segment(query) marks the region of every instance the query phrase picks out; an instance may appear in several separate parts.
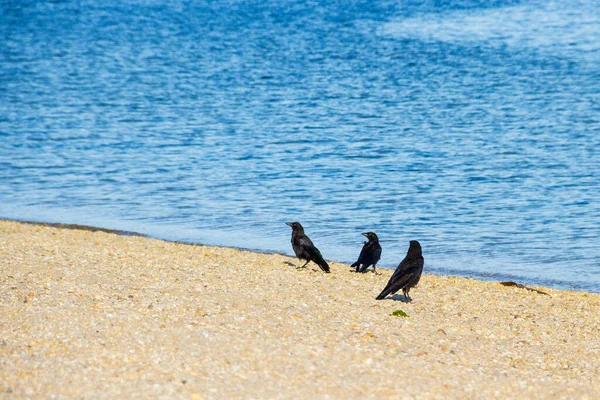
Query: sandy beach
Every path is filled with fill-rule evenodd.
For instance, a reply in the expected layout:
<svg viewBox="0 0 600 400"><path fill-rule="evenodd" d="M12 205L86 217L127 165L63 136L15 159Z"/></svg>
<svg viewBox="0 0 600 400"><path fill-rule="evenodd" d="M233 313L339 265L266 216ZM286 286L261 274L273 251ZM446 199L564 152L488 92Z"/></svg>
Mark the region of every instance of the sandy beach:
<svg viewBox="0 0 600 400"><path fill-rule="evenodd" d="M178 398L201 399L247 398L600 398L600 294L543 289L549 296L493 282L426 274L411 292L413 303L404 303L400 294L382 301L374 300L392 273L381 269L382 275L352 273L348 265L331 262L332 274L324 274L313 264L301 271L295 268L302 263L295 258L222 248L173 243L141 237L0 221L0 398L36 398ZM392 315L401 309L408 317Z"/></svg>

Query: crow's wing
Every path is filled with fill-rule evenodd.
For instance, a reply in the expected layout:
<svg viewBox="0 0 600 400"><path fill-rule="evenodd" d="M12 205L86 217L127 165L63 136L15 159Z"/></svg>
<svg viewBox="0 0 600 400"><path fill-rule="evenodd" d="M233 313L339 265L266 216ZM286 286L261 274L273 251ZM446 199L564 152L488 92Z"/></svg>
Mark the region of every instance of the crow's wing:
<svg viewBox="0 0 600 400"><path fill-rule="evenodd" d="M415 277L418 272L418 267L404 272L402 275L397 276L393 281L394 275L390 280L384 289L376 298L378 300L384 299L388 294L393 294L402 288Z"/></svg>
<svg viewBox="0 0 600 400"><path fill-rule="evenodd" d="M371 262L372 263L374 264L378 262L381 257L382 251L382 249L380 245L376 246L374 246Z"/></svg>
<svg viewBox="0 0 600 400"><path fill-rule="evenodd" d="M310 257L310 260L318 264L321 269L326 272L330 272L330 270L329 266L322 256L319 250L313 245L311 248L307 249L307 251Z"/></svg>
<svg viewBox="0 0 600 400"><path fill-rule="evenodd" d="M295 252L297 257L304 259L310 259L309 249L315 246L310 239L306 236L302 234L297 235L293 235L292 240L292 246Z"/></svg>
<svg viewBox="0 0 600 400"><path fill-rule="evenodd" d="M356 262L351 265L351 267L356 267L359 265L364 263L364 260L369 251L369 243L367 242L365 242L362 249Z"/></svg>
<svg viewBox="0 0 600 400"><path fill-rule="evenodd" d="M307 236L303 235L298 237L297 236L296 241L297 245L302 247L303 248L308 251L308 249L312 248L316 248L315 247L313 243Z"/></svg>

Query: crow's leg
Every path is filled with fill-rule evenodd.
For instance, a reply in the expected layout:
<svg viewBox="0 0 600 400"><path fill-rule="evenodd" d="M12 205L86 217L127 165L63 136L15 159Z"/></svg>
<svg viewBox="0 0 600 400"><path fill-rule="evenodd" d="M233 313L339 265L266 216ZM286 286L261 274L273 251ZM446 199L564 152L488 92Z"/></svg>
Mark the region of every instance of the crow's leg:
<svg viewBox="0 0 600 400"><path fill-rule="evenodd" d="M373 264L373 273L376 275L381 275L381 273L377 271L376 266L376 264Z"/></svg>
<svg viewBox="0 0 600 400"><path fill-rule="evenodd" d="M297 267L297 269L301 269L306 267L306 266L310 261L311 260L307 260L305 264L300 267Z"/></svg>

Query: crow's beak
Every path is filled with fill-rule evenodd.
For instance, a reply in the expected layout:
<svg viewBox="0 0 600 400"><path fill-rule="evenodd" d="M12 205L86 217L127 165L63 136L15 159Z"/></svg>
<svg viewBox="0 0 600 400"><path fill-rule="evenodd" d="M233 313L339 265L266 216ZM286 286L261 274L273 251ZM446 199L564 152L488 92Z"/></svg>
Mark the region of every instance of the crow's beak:
<svg viewBox="0 0 600 400"><path fill-rule="evenodd" d="M291 227L292 226L292 222L286 222L285 224Z"/></svg>
<svg viewBox="0 0 600 400"><path fill-rule="evenodd" d="M368 237L368 234L366 233L362 233L360 234L366 237Z"/></svg>

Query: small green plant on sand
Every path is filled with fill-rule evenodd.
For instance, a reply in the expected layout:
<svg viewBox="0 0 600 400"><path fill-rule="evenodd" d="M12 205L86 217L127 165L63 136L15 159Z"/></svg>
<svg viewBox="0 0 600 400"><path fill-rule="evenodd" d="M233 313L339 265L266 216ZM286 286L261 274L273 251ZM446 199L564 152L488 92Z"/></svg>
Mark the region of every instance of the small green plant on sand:
<svg viewBox="0 0 600 400"><path fill-rule="evenodd" d="M399 310L395 310L392 314L389 315L395 316L408 317L408 313L407 315L403 310L397 309Z"/></svg>

